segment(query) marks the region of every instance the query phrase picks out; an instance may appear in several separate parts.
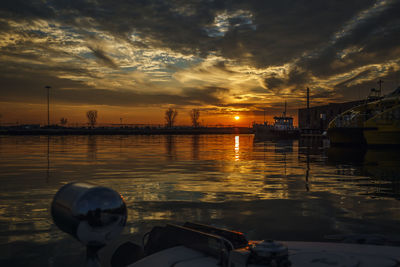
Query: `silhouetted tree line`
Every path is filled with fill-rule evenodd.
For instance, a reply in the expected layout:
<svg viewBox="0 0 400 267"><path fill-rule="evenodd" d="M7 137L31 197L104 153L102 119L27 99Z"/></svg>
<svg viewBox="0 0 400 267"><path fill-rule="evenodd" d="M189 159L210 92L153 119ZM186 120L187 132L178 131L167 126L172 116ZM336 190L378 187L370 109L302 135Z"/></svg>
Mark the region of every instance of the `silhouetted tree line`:
<svg viewBox="0 0 400 267"><path fill-rule="evenodd" d="M88 110L86 114L88 121L88 122L91 128L93 128L95 126L97 119L97 110L89 110L89 112Z"/></svg>

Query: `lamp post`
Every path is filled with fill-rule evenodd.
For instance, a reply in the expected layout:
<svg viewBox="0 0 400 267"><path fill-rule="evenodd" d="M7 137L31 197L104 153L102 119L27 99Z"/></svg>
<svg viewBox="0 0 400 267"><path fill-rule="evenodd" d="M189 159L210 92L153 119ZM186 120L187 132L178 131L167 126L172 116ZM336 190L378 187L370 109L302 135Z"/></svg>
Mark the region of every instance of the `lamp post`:
<svg viewBox="0 0 400 267"><path fill-rule="evenodd" d="M264 117L263 115L264 121L263 121L265 125L265 117L266 113L265 115L266 112L266 108L263 108L264 113L263 111L263 113Z"/></svg>
<svg viewBox="0 0 400 267"><path fill-rule="evenodd" d="M307 89L307 110L306 125L307 129L310 129L311 127L310 122L311 118L310 113L310 90L308 86Z"/></svg>
<svg viewBox="0 0 400 267"><path fill-rule="evenodd" d="M47 125L49 128L50 124L50 120L49 109L49 92L51 88L51 86L45 86L45 87L47 90Z"/></svg>

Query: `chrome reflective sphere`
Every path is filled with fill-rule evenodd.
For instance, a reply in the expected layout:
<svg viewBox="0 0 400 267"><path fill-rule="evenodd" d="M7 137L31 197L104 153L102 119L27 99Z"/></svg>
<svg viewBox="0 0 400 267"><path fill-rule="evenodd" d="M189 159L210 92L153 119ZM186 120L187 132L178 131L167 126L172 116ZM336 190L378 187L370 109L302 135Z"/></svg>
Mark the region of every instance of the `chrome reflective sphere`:
<svg viewBox="0 0 400 267"><path fill-rule="evenodd" d="M53 219L56 225L62 230L70 234L86 245L95 246L101 246L105 245L110 241L119 235L126 223L127 215L126 205L121 195L109 188L94 185L85 183L71 183L64 186L58 191L53 200L51 210Z"/></svg>

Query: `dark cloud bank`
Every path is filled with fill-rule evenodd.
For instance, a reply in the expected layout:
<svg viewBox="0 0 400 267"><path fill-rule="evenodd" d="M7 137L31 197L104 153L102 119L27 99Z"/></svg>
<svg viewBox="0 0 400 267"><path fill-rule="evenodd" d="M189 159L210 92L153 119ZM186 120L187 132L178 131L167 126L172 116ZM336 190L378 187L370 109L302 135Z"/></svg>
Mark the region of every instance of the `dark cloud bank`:
<svg viewBox="0 0 400 267"><path fill-rule="evenodd" d="M22 69L22 65L6 72L6 68L0 63L0 72L3 68L2 77L2 85L0 88L0 102L13 102L42 103L46 93L44 89L43 80L52 85L52 98L57 99L58 103L71 104L129 106L139 106L154 105L173 104L179 106L188 106L209 104L214 105L220 105L222 100L218 97L222 93L228 93L230 89L215 87L209 87L200 89L196 88L183 88L181 95L169 94L165 92L151 93L127 90L121 91L115 91L107 89L92 88L82 82L59 78L49 75L46 72L40 71ZM81 70L75 70L71 69L70 72L80 72ZM23 74L18 70L22 70Z"/></svg>
<svg viewBox="0 0 400 267"><path fill-rule="evenodd" d="M400 1L388 1L384 3L370 0L322 1L313 0L241 1L155 1L148 0L136 1L111 0L97 1L71 1L67 0L41 1L6 0L0 2L0 16L5 20L0 23L0 32L5 33L13 30L5 21L10 20L27 22L41 19L71 27L87 38L96 38L89 29L94 28L107 32L117 38L129 40L133 32L142 38L138 41L130 41L134 46L143 47L168 48L184 54L193 54L203 58L211 53L259 68L293 63L284 77L270 75L265 78L264 83L268 90L277 94L287 87L293 87L293 93L304 88L312 77L316 80L351 71L361 67L373 64L381 64L400 59ZM141 93L117 92L105 89L96 91L93 104L123 105L145 103L151 104L172 103L179 105L189 105L198 103L223 104L217 93L228 89L214 88L183 89L182 95L173 96L163 93L156 95ZM228 20L226 32L211 36L207 30L219 14L236 14L240 10L248 12L250 22L241 24L242 16L231 16ZM8 66L1 65L2 99L13 99L4 95L11 87L15 91L27 95L32 94L25 89L33 86L18 87L12 75L7 74L10 70ZM67 101L82 102L80 98L89 99L93 92L81 83L63 80L62 83L70 83L82 89L79 93L69 94L67 89L59 92ZM99 47L89 46L98 61L112 68L118 68L114 60ZM353 86L348 82L339 82L334 89L343 94L352 90ZM0 50L1 55L8 53L18 54L18 46L28 44L17 44L13 47L5 47ZM400 74L395 68L385 72L387 80ZM355 87L371 85L375 80L355 85ZM364 78L366 73L360 73L350 79ZM40 80L31 77L31 85ZM372 69L365 71L372 72L377 71Z"/></svg>

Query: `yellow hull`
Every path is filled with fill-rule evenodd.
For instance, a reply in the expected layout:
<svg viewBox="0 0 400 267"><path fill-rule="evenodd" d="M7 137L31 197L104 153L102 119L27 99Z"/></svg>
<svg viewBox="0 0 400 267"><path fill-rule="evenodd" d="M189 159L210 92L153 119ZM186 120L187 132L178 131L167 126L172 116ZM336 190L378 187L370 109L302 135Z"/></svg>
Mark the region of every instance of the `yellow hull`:
<svg viewBox="0 0 400 267"><path fill-rule="evenodd" d="M348 110L344 112L331 121L328 128L328 136L333 144L356 144L379 145L400 145L400 86L396 91L387 97L377 101L364 104Z"/></svg>
<svg viewBox="0 0 400 267"><path fill-rule="evenodd" d="M367 121L366 120L365 126L370 128L364 129L364 136L368 145L400 145L400 105L397 105L379 114Z"/></svg>
<svg viewBox="0 0 400 267"><path fill-rule="evenodd" d="M366 143L363 134L363 129L361 128L329 128L327 132L327 134L331 144L336 145L363 145Z"/></svg>
<svg viewBox="0 0 400 267"><path fill-rule="evenodd" d="M368 130L364 131L364 136L368 145L400 145L400 129L391 129L393 130L386 129L386 130L377 128L379 129L373 130Z"/></svg>

